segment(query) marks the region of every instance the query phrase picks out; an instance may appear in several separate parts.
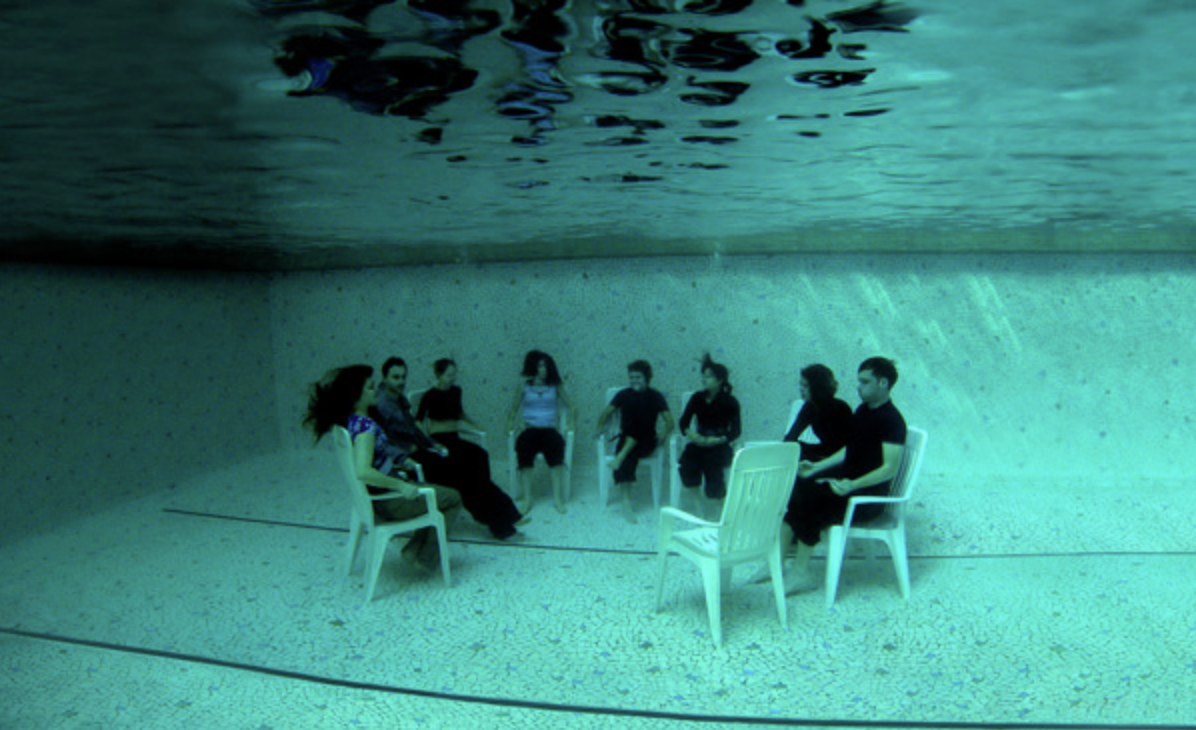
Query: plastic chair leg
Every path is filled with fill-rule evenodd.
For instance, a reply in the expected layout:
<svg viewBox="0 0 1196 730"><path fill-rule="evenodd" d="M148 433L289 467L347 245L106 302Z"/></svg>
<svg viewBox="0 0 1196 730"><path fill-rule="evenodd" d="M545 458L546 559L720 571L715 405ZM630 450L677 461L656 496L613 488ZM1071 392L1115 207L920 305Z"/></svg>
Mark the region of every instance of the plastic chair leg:
<svg viewBox="0 0 1196 730"><path fill-rule="evenodd" d="M836 596L846 545L846 529L840 525L835 525L828 528L826 580L825 586L826 590L826 604L828 608L832 606Z"/></svg>
<svg viewBox="0 0 1196 730"><path fill-rule="evenodd" d="M779 617L782 628L787 630L787 609L784 585L781 550L778 542L777 549L769 556L769 564L772 584Z"/></svg>
<svg viewBox="0 0 1196 730"><path fill-rule="evenodd" d="M659 553L658 562L658 577L656 591L655 611L658 613L663 609L663 593L667 564L668 552L662 548Z"/></svg>
<svg viewBox="0 0 1196 730"><path fill-rule="evenodd" d="M351 575L358 554L361 536L361 525L360 521L354 513L351 518L351 522L347 547L347 555L345 567L345 575Z"/></svg>
<svg viewBox="0 0 1196 730"><path fill-rule="evenodd" d="M385 552L389 541L381 539L371 536L371 548L369 551L369 562L367 566L367 572L366 603L372 601Z"/></svg>
<svg viewBox="0 0 1196 730"><path fill-rule="evenodd" d="M661 461L658 457L652 456L649 464L654 508L659 511L661 504L661 497L663 478Z"/></svg>
<svg viewBox="0 0 1196 730"><path fill-rule="evenodd" d="M889 547L901 592L903 598L908 599L910 594L910 583L907 552L904 530L894 530L887 541Z"/></svg>
<svg viewBox="0 0 1196 730"><path fill-rule="evenodd" d="M446 533L446 528L442 518L435 526L440 552L440 559L442 574L446 587L451 587L451 572L449 558L448 543Z"/></svg>
<svg viewBox="0 0 1196 730"><path fill-rule="evenodd" d="M702 571L709 619L713 638L716 646L721 646L722 637L721 628L721 571L716 563L707 563L703 562Z"/></svg>

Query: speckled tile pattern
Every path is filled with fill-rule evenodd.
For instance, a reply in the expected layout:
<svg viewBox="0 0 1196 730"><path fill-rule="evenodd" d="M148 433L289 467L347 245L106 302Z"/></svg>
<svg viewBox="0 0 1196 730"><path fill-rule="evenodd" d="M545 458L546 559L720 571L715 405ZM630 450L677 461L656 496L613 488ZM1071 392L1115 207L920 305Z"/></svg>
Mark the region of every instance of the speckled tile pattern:
<svg viewBox="0 0 1196 730"><path fill-rule="evenodd" d="M0 512L0 543L40 531L44 522L69 519L143 496L174 481L280 447L273 418L274 393L267 279L261 275L0 265L0 364L4 393L0 414L0 463L5 464L2 485L7 508Z"/></svg>
<svg viewBox="0 0 1196 730"><path fill-rule="evenodd" d="M1168 509L1135 511L1122 499L1062 486L1055 498L1063 513L1057 521L1022 521L1014 511L988 510L989 494L956 490L930 477L910 524L913 588L909 602L900 599L888 560L849 559L835 609L825 609L820 591L788 599L790 631L780 629L767 587L737 585L723 600L724 649L711 644L698 573L678 558L669 565L664 612L653 613L655 520L646 484L639 494L638 524L628 525L614 505L598 508L593 469L580 469L571 511L562 517L541 501L521 543L497 544L465 516L452 545L454 585L404 565L392 549L374 602L364 606L361 580L341 576L346 518L330 453L321 448L266 457L230 467L10 547L0 570L0 628L100 643L102 648L0 633L5 647L2 720L30 727L207 727L224 712L242 727L497 727L516 720L528 727L647 727L658 714L688 716L695 727L711 716L813 722L1065 723L1080 727L1144 722L1182 726L1196 716L1189 689L1196 672L1196 613L1190 602L1190 574L1196 559L1196 494L1167 493ZM1099 541L1054 527L1076 521L1078 509Z"/></svg>
<svg viewBox="0 0 1196 730"><path fill-rule="evenodd" d="M0 267L4 383L0 534L0 728L165 727L628 727L718 727L745 718L804 723L949 723L1196 726L1196 614L1189 600L1196 557L1195 432L1186 402L1196 353L1192 256L991 256L843 256L612 260L233 276L141 271ZM852 370L865 355L892 354L902 371L894 397L909 422L930 432L926 466L909 518L913 595L901 601L888 561L850 560L833 611L816 592L789 599L789 632L781 631L767 588L739 587L723 600L725 648L712 647L697 572L679 560L670 565L664 612L652 613L656 522L645 487L636 526L597 504L591 429L602 392L634 357L649 356L669 400L695 384L696 359L707 348L731 367L748 440L778 437L800 365L820 359L833 367L853 405ZM495 475L506 486L500 433L521 355L532 346L556 353L580 411L574 502L563 518L542 501L519 544L498 544L466 517L452 546L454 586L403 566L392 550L375 602L364 607L361 583L340 575L347 519L330 455L297 430L307 384L332 365L403 355L412 363L412 388L427 385L431 360L447 354L460 361L467 410L489 430Z"/></svg>

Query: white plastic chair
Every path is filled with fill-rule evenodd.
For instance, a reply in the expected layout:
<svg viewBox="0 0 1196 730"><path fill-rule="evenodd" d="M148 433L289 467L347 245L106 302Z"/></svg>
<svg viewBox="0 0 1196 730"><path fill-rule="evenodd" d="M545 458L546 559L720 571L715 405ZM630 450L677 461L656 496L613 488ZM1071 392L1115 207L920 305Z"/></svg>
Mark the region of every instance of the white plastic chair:
<svg viewBox="0 0 1196 730"><path fill-rule="evenodd" d="M721 592L724 587L729 587L732 567L738 564L767 559L776 603L782 627L787 629L787 621L779 530L792 491L800 457L800 449L796 444L782 443L742 449L736 456L732 466L728 491L720 521L713 523L671 507L662 507L660 520L656 611L661 611L668 553L675 553L694 561L702 572L709 619L715 644L721 646ZM674 527L676 519L688 523Z"/></svg>
<svg viewBox="0 0 1196 730"><path fill-rule="evenodd" d="M857 538L883 541L887 545L893 562L902 596L908 600L910 587L905 529L907 507L920 470L928 433L922 429L911 427L907 429L907 437L898 471L893 480L890 496L860 496L850 498L843 523L827 528L826 604L829 609L834 602L848 539ZM854 511L863 504L886 504L884 513L864 523L855 523Z"/></svg>
<svg viewBox="0 0 1196 730"><path fill-rule="evenodd" d="M351 575L362 537L366 542L366 603L372 600L385 551L391 539L398 535L426 527L433 527L436 531L440 549L441 569L446 586L451 585L446 528L443 514L437 509L435 489L419 487L419 494L427 503L427 513L411 519L395 522L376 522L372 502L400 497L399 493L370 494L366 485L357 477L353 446L349 432L344 427L334 426L332 432L334 449L351 498L350 532L345 572Z"/></svg>
<svg viewBox="0 0 1196 730"><path fill-rule="evenodd" d="M606 507L613 483L613 473L608 466L616 455L617 437L620 425L620 412L615 410L604 431L597 436L596 443L598 474L599 505ZM639 464L647 464L650 468L653 499L655 508L660 509L661 495L665 465L666 451L661 444L650 455L641 459ZM605 403L609 404L617 394L626 387L612 387L607 389Z"/></svg>
<svg viewBox="0 0 1196 730"><path fill-rule="evenodd" d="M678 416L678 429L669 440L670 480L670 504L675 507L679 506L682 484L679 472L679 465L680 457L687 444L684 433L680 429L680 416ZM682 393L680 414L684 414L684 410L696 391L686 391ZM755 446L769 444L774 442L753 442L746 445ZM729 477L730 469L725 470L726 480L729 484ZM731 447L736 448L733 441ZM697 423L696 416L693 423Z"/></svg>
<svg viewBox="0 0 1196 730"><path fill-rule="evenodd" d="M486 431L469 428L461 428L458 433L462 439L471 441L485 450ZM408 398L414 412L418 412L418 406L423 396L429 389L423 389L410 392ZM422 429L425 424L419 424Z"/></svg>
<svg viewBox="0 0 1196 730"><path fill-rule="evenodd" d="M573 469L573 456L575 437L575 430L567 428L567 419L565 410L562 406L559 410L558 430L565 439L565 447L564 464L566 471L564 476L563 491L565 500L569 501L571 497L571 484ZM509 479L508 484L513 485L518 485L518 468L515 444L519 431L513 430L508 432L507 447ZM537 454L533 467L539 463L546 463L543 454Z"/></svg>

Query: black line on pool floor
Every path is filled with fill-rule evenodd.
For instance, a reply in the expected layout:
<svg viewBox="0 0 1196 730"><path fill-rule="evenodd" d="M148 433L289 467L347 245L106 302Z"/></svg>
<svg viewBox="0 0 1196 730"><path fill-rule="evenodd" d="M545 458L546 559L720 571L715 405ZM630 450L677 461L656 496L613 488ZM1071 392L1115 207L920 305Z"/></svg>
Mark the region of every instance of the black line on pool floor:
<svg viewBox="0 0 1196 730"><path fill-rule="evenodd" d="M1196 557L1196 551L1101 551L1095 552L1020 553L958 555L907 555L909 560L958 560L981 559L1042 558L1111 557ZM656 551L608 548L563 546L513 540L504 541L461 538L449 538L451 543L541 550L650 556L656 556ZM163 512L185 516L332 532L348 533L348 529L324 526L201 512L170 508L164 508ZM849 560L868 559L864 556L847 556ZM824 556L814 556L816 560L825 559Z"/></svg>
<svg viewBox="0 0 1196 730"><path fill-rule="evenodd" d="M797 727L883 728L983 730L1160 730L1196 730L1196 725L1166 724L979 722L859 720L709 715L553 703L527 700L447 693L341 679L202 656L114 644L100 641L0 627L0 633L25 638L230 669L329 686L454 702L532 710L733 725L755 725Z"/></svg>

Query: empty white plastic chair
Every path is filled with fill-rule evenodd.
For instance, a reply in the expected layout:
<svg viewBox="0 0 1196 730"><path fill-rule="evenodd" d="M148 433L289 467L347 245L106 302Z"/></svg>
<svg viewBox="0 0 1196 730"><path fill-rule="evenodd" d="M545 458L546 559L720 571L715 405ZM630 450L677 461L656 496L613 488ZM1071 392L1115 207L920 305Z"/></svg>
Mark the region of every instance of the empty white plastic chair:
<svg viewBox="0 0 1196 730"><path fill-rule="evenodd" d="M800 457L800 449L795 443L764 445L740 450L732 465L727 495L719 522L713 523L671 507L663 507L660 516L656 610L661 611L668 554L676 553L696 563L702 573L709 619L715 644L721 646L721 594L723 586L729 586L732 568L737 564L767 560L780 621L783 628L788 628L782 570L779 530L792 491Z"/></svg>
<svg viewBox="0 0 1196 730"><path fill-rule="evenodd" d="M442 574L446 585L451 585L446 528L443 514L437 509L435 489L419 488L420 497L426 501L428 513L411 519L395 522L378 522L375 517L373 502L401 497L397 492L370 494L366 484L359 479L356 471L353 446L349 432L344 427L334 426L332 430L333 445L351 500L350 534L347 548L346 573L351 573L357 557L360 542L364 539L366 546L366 562L365 574L367 603L372 599L386 548L393 537L429 526L436 530L439 547Z"/></svg>
<svg viewBox="0 0 1196 730"><path fill-rule="evenodd" d="M615 410L608 422L605 430L597 436L596 443L598 474L599 505L606 507L613 483L613 472L608 466L616 455L617 437L620 426L620 412ZM652 454L640 460L640 464L647 464L650 468L650 472L654 505L658 510L660 505L666 454L663 444L659 444ZM605 403L609 404L618 393L626 388L625 386L607 388Z"/></svg>
<svg viewBox="0 0 1196 730"><path fill-rule="evenodd" d="M905 529L907 508L921 465L927 438L927 431L909 426L900 464L892 483L890 496L859 496L850 498L843 523L829 527L825 532L827 545L826 602L828 609L834 602L848 539L866 539L883 541L887 545L893 562L902 596L908 600L910 587ZM884 504L886 510L875 518L858 524L854 518L855 508L866 504Z"/></svg>

